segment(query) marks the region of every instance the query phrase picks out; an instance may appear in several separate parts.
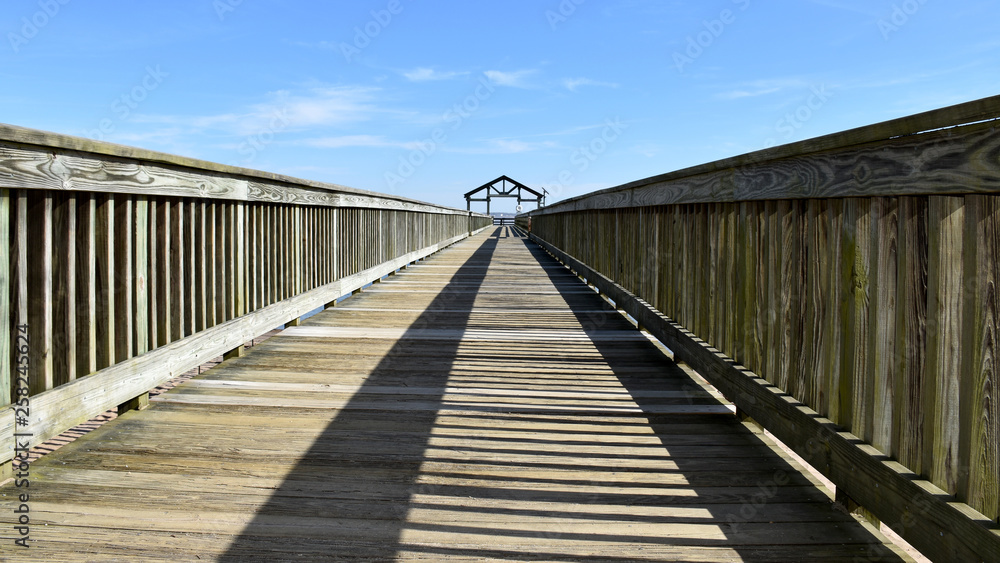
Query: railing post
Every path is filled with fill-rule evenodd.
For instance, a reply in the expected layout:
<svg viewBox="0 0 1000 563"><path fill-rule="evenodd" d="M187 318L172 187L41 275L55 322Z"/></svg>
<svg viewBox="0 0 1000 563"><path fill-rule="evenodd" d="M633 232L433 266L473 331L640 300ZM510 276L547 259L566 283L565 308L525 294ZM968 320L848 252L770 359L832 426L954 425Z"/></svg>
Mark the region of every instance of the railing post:
<svg viewBox="0 0 1000 563"><path fill-rule="evenodd" d="M245 356L246 352L245 347L242 343L240 345L233 349L223 354L224 360L228 360L240 358Z"/></svg>
<svg viewBox="0 0 1000 563"><path fill-rule="evenodd" d="M144 410L149 407L149 392L140 395L123 403L118 406L118 415L120 416L126 412L134 410L139 411Z"/></svg>

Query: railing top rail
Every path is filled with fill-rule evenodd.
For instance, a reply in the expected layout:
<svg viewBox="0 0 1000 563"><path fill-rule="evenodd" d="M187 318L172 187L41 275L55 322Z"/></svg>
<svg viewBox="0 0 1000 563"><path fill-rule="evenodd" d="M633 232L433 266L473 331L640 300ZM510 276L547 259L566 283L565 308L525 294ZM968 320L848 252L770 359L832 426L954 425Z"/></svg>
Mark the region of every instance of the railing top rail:
<svg viewBox="0 0 1000 563"><path fill-rule="evenodd" d="M13 188L98 191L236 200L261 201L351 207L373 207L468 215L466 210L423 202L409 198L223 164L106 142L31 129L0 123L0 187ZM95 170L75 161L74 157L84 160L105 160L120 164L118 168ZM158 171L169 177L165 182L143 178ZM50 162L40 162L36 156L45 152ZM52 161L61 160L61 167Z"/></svg>
<svg viewBox="0 0 1000 563"><path fill-rule="evenodd" d="M975 193L1000 191L1000 162L988 156L1000 150L995 123L984 123L1000 119L1000 95L732 157L644 179L570 198L524 215L539 215L586 209L669 204L792 198L888 195L894 191L900 193ZM953 145L950 156L971 163L980 179L988 173L989 182L972 186L954 181L933 185L909 186L896 180L914 169L899 170L898 164L927 163L931 147L940 154L942 142ZM835 178L834 163L843 171L842 157L852 152L865 155L885 166L873 171L871 163L858 162L861 177ZM874 148L887 152L875 154ZM953 128L963 127L957 134Z"/></svg>

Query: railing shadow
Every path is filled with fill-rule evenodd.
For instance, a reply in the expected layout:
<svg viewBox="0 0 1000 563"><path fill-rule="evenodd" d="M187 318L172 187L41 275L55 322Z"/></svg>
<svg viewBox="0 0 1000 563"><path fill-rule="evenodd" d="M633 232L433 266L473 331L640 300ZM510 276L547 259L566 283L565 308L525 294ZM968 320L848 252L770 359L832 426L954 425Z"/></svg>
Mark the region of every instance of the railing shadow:
<svg viewBox="0 0 1000 563"><path fill-rule="evenodd" d="M578 497L573 502L601 505L628 498L628 504L661 507L698 506L702 517L690 519L714 540L683 535L660 539L663 545L729 548L744 561L781 559L800 560L899 561L903 560L852 517L838 510L826 494L754 432L742 424L731 414L696 414L700 406L723 405L718 400L700 390L701 386L651 342L644 343L637 354L634 342L628 346L596 337L603 330L636 330L622 315L597 315L584 311L610 305L596 294L581 297L576 291L587 287L579 278L546 270L583 329L592 335L587 345L593 346L643 412L623 427L653 431L661 446L647 450L649 459L659 459L661 466L636 467L635 471L647 473L651 478L616 483L611 479L605 485L616 487L619 491ZM686 486L649 494L650 484L658 481L653 475L681 475ZM523 243L542 265L558 263L527 237ZM666 522L660 518L624 513L620 516L631 522ZM676 397L663 396L673 389L688 396ZM690 410L691 414L669 414L673 410ZM593 467L601 467L600 456ZM605 458L618 461L613 454ZM642 490L644 495L629 492Z"/></svg>
<svg viewBox="0 0 1000 563"><path fill-rule="evenodd" d="M449 376L449 366L458 352L459 341L434 341L428 350L428 341L412 338L413 332L446 323L449 329L464 329L469 315L454 312L470 308L498 242L495 236L483 242L377 365L359 390L289 472L283 482L218 560L232 563L254 560L363 558L386 561L394 556L409 507L409 498L419 487L416 482L437 412L432 405L440 405ZM365 405L386 397L367 393L366 389L399 386L402 371L408 384L423 390L419 400L432 406L408 412L406 417L383 419L378 411L365 410ZM430 353L434 357L434 369L420 369ZM281 529L297 519L305 529ZM355 538L345 543L344 536ZM360 432L363 438L351 436Z"/></svg>

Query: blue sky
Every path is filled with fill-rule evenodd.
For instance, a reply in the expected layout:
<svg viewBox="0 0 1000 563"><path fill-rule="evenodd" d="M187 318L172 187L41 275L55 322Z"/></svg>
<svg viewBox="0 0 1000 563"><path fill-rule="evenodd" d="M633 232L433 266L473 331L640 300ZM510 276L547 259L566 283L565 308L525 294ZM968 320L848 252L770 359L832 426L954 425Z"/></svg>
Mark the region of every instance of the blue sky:
<svg viewBox="0 0 1000 563"><path fill-rule="evenodd" d="M1 19L5 42L0 48L0 122L85 137L464 207L463 193L503 174L550 192L552 201L717 159L1000 93L1000 2L972 0L811 0L789 1L507 0L503 2L191 0L152 3L68 0L8 0Z"/></svg>

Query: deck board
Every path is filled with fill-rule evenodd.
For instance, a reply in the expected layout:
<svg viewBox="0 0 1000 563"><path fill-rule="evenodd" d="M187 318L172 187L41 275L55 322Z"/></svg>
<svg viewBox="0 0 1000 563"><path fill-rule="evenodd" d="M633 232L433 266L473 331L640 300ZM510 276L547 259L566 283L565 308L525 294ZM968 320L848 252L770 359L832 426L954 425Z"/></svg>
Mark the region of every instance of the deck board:
<svg viewBox="0 0 1000 563"><path fill-rule="evenodd" d="M128 413L31 465L31 549L13 549L10 511L0 512L0 558L12 561L456 560L851 561L878 555L882 561L907 560L872 529L833 509L829 494L753 427L738 422L729 405L697 382L578 279L524 239L497 228L445 250L250 349L244 357L232 359L158 397L148 410ZM6 486L0 492L9 499L16 489Z"/></svg>

